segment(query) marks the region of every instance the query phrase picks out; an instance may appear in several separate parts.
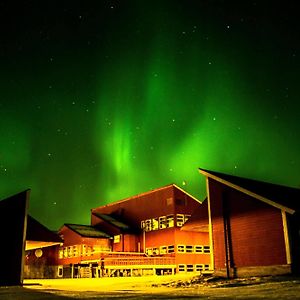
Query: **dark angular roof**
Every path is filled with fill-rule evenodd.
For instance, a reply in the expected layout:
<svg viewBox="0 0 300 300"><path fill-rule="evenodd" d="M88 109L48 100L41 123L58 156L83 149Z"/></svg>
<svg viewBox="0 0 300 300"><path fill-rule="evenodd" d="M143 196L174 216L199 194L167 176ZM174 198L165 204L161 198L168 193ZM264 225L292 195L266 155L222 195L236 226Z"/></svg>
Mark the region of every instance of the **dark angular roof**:
<svg viewBox="0 0 300 300"><path fill-rule="evenodd" d="M130 231L131 227L126 224L112 216L107 214L102 214L98 212L93 212L93 216L94 215L100 218L104 221L123 231Z"/></svg>
<svg viewBox="0 0 300 300"><path fill-rule="evenodd" d="M63 242L59 235L54 232L50 230L40 223L35 219L29 215L27 217L27 223L26 240L34 241L51 242L56 242L61 243Z"/></svg>
<svg viewBox="0 0 300 300"><path fill-rule="evenodd" d="M198 170L203 171L237 186L247 190L258 195L268 199L290 209L295 210L300 210L300 189L269 183L241 177L235 176L213 171L202 169L201 168Z"/></svg>
<svg viewBox="0 0 300 300"><path fill-rule="evenodd" d="M111 238L109 237L111 236L104 232L99 230L92 226L87 225L71 224L63 224L66 226L83 237L100 238Z"/></svg>

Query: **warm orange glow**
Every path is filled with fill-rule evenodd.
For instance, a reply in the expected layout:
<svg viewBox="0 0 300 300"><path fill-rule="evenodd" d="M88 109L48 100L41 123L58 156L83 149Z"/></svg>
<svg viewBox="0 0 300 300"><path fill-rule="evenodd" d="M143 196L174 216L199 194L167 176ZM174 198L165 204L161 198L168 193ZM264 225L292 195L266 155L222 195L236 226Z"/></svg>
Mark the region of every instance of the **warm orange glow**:
<svg viewBox="0 0 300 300"><path fill-rule="evenodd" d="M60 243L56 242L50 242L34 241L26 241L25 251L37 249L47 247L56 245L60 245Z"/></svg>

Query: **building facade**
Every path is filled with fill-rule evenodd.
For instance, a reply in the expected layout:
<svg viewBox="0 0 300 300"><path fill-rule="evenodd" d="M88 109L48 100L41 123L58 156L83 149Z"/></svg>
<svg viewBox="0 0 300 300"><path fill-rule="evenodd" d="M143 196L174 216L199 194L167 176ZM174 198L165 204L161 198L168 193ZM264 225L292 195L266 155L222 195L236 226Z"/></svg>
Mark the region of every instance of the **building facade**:
<svg viewBox="0 0 300 300"><path fill-rule="evenodd" d="M300 189L286 187L206 170L200 168L200 173L206 176L209 213L209 228L211 247L213 254L212 264L216 273L224 274L228 276L278 274L293 272L299 274L300 266L299 262L300 250L300 221L299 217Z"/></svg>
<svg viewBox="0 0 300 300"><path fill-rule="evenodd" d="M181 273L198 273L211 271L211 251L209 243L207 206L174 184L160 188L109 204L95 208L91 210L91 226L65 224L59 232L64 241L64 246L60 247L58 263L63 269L64 277L90 277L113 276L128 276L157 275Z"/></svg>

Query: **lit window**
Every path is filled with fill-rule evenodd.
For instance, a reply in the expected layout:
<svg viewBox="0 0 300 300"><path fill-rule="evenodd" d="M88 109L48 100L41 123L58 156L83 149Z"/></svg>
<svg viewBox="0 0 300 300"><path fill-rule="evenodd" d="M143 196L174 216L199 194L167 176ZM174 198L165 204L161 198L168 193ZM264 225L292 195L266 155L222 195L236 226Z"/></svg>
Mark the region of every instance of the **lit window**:
<svg viewBox="0 0 300 300"><path fill-rule="evenodd" d="M209 264L205 264L204 266L204 270L209 270Z"/></svg>
<svg viewBox="0 0 300 300"><path fill-rule="evenodd" d="M166 220L166 216L162 216L160 217L159 218L159 229L163 229L166 228L166 224L167 224Z"/></svg>
<svg viewBox="0 0 300 300"><path fill-rule="evenodd" d="M150 256L153 254L152 249L153 248L146 248L146 253L149 257Z"/></svg>
<svg viewBox="0 0 300 300"><path fill-rule="evenodd" d="M64 249L62 248L60 248L58 253L59 257L59 259L62 259L64 256Z"/></svg>
<svg viewBox="0 0 300 300"><path fill-rule="evenodd" d="M145 220L145 231L151 231L151 226L152 228L151 224L151 222L152 224L151 219L147 219L149 220Z"/></svg>
<svg viewBox="0 0 300 300"><path fill-rule="evenodd" d="M141 221L141 229L144 229L145 227L145 222L143 221Z"/></svg>
<svg viewBox="0 0 300 300"><path fill-rule="evenodd" d="M169 245L168 248L168 253L174 253L175 252L174 247L174 245Z"/></svg>
<svg viewBox="0 0 300 300"><path fill-rule="evenodd" d="M159 255L159 248L155 247L153 248L152 249L153 255Z"/></svg>
<svg viewBox="0 0 300 300"><path fill-rule="evenodd" d="M184 215L182 214L177 214L176 217L176 223L178 227L179 227L183 226L184 222Z"/></svg>
<svg viewBox="0 0 300 300"><path fill-rule="evenodd" d="M67 248L68 256L69 257L73 257L73 248L74 247L70 246Z"/></svg>
<svg viewBox="0 0 300 300"><path fill-rule="evenodd" d="M77 246L75 246L77 245L73 246L73 256L76 257L77 257Z"/></svg>
<svg viewBox="0 0 300 300"><path fill-rule="evenodd" d="M185 251L185 246L183 245L177 245L177 252L182 253L186 252Z"/></svg>
<svg viewBox="0 0 300 300"><path fill-rule="evenodd" d="M195 247L194 248L196 253L203 253L203 246L201 245L195 245Z"/></svg>
<svg viewBox="0 0 300 300"><path fill-rule="evenodd" d="M183 264L179 264L178 267L178 271L181 272L185 272L185 265Z"/></svg>
<svg viewBox="0 0 300 300"><path fill-rule="evenodd" d="M186 269L187 272L193 272L194 270L194 266L191 264L187 264Z"/></svg>
<svg viewBox="0 0 300 300"><path fill-rule="evenodd" d="M172 215L168 215L166 218L167 222L167 226L165 227L171 228L169 227L174 227L174 216Z"/></svg>
<svg viewBox="0 0 300 300"><path fill-rule="evenodd" d="M86 249L86 255L89 256L92 254L92 247L91 246L87 246Z"/></svg>
<svg viewBox="0 0 300 300"><path fill-rule="evenodd" d="M82 256L85 256L86 254L86 245L82 245L82 253L81 251Z"/></svg>
<svg viewBox="0 0 300 300"><path fill-rule="evenodd" d="M120 241L120 235L115 235L114 238L113 242L115 243L119 243Z"/></svg>
<svg viewBox="0 0 300 300"><path fill-rule="evenodd" d="M193 251L193 246L191 245L186 245L186 252L188 253L192 253Z"/></svg>
<svg viewBox="0 0 300 300"><path fill-rule="evenodd" d="M203 252L206 253L210 253L210 246L204 246L203 248Z"/></svg>
<svg viewBox="0 0 300 300"><path fill-rule="evenodd" d="M64 247L63 250L63 257L66 258L68 257L68 251L67 247Z"/></svg>
<svg viewBox="0 0 300 300"><path fill-rule="evenodd" d="M167 246L161 246L160 249L160 254L167 254L167 249L168 251Z"/></svg>
<svg viewBox="0 0 300 300"><path fill-rule="evenodd" d="M159 222L158 218L154 218L153 220L152 218L152 230L158 230L159 228Z"/></svg>

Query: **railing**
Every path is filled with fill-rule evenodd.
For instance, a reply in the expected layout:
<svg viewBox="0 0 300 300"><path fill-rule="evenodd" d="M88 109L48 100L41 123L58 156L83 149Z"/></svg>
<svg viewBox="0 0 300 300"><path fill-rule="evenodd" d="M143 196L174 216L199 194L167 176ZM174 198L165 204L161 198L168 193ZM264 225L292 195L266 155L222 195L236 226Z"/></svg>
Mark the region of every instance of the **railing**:
<svg viewBox="0 0 300 300"><path fill-rule="evenodd" d="M134 265L151 265L155 266L160 265L174 265L175 263L175 258L173 257L147 257L133 258L135 257L127 258L123 257L123 258L112 257L110 258L105 258L104 261L105 266L109 266Z"/></svg>

